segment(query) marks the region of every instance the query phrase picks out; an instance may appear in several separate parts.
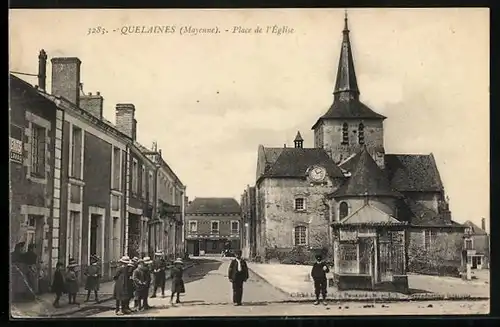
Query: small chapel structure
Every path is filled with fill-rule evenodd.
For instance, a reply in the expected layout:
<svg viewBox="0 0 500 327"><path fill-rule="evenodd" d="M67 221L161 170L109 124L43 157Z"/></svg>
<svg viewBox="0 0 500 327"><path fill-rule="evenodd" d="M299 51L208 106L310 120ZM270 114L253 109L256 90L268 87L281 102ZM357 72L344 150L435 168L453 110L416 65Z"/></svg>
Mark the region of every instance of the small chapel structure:
<svg viewBox="0 0 500 327"><path fill-rule="evenodd" d="M302 135L298 131L293 147L265 147L259 144L255 188L255 220L255 255L267 260L279 253L287 253L297 248L303 248L311 252L322 250L328 252L334 262L334 275L339 286L351 287L353 283L364 288L376 288L377 284L389 282L407 288L406 271L439 271L443 265L452 272L460 268L464 226L452 220L443 184L433 154L386 154L384 143L384 123L386 118L361 101L349 35L348 19L346 14L332 105L317 120L312 127L314 134L314 147L305 148Z"/></svg>

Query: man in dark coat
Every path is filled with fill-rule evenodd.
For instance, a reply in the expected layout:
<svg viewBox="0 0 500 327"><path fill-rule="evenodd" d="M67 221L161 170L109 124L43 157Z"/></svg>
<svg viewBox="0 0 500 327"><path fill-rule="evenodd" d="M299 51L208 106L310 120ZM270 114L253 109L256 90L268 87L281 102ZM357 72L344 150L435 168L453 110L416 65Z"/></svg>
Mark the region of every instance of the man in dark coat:
<svg viewBox="0 0 500 327"><path fill-rule="evenodd" d="M145 265L144 260L139 260L138 266L134 271L132 276L135 288L135 297L138 303L138 310L141 311L147 308L147 303L148 293L149 288L148 281L148 276L149 272Z"/></svg>
<svg viewBox="0 0 500 327"><path fill-rule="evenodd" d="M233 301L234 305L239 306L242 304L243 287L243 283L247 281L249 277L248 267L245 260L241 258L242 252L238 249L235 253L235 259L232 260L229 267L228 274L229 281L232 283L233 293Z"/></svg>
<svg viewBox="0 0 500 327"><path fill-rule="evenodd" d="M318 306L319 302L320 293L321 293L324 305L326 305L327 285L327 279L326 274L330 271L326 264L322 260L321 255L316 255L316 261L313 265L311 272L312 279L313 277L316 300L314 304Z"/></svg>
<svg viewBox="0 0 500 327"><path fill-rule="evenodd" d="M155 254L155 259L152 266L154 277L154 286L153 293L151 297L151 298L155 298L158 288L161 288L161 293L163 298L165 295L166 269L166 263L164 259L163 258L163 254L162 252L158 252L156 253Z"/></svg>
<svg viewBox="0 0 500 327"><path fill-rule="evenodd" d="M131 262L128 256L124 256L119 260L120 266L117 271L113 279L114 279L115 283L114 288L114 296L116 301L115 310L115 314L127 314L131 312L129 308L130 295L129 293L130 284L129 286L130 276L130 270L128 266Z"/></svg>
<svg viewBox="0 0 500 327"><path fill-rule="evenodd" d="M53 303L53 305L56 309L60 306L59 302L62 295L62 294L66 292L65 281L63 273L63 269L64 265L60 262L57 262L56 267L56 269L54 273L53 281L51 289L56 295L56 297Z"/></svg>

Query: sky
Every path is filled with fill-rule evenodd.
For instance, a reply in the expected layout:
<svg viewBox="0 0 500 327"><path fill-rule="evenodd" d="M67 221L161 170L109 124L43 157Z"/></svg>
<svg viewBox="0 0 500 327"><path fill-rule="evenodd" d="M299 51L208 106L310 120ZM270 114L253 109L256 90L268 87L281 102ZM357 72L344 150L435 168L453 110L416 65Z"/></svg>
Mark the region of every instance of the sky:
<svg viewBox="0 0 500 327"><path fill-rule="evenodd" d="M81 76L84 92L100 91L104 98L104 116L114 123L116 103L135 103L138 124L137 139L148 148L156 141L165 159L186 186L188 197L235 197L238 201L246 186L255 184L257 146L292 146L295 133L300 130L306 147L313 147L312 125L331 105L342 36L344 9L208 10L10 10L10 70L37 74L38 52L44 48L49 57L77 57L82 61ZM482 217L489 219L489 10L480 8L407 9L371 9L348 9L350 34L361 101L385 116L384 131L386 153L434 154L449 199L454 221L462 222L470 220L479 225ZM121 30L154 25L175 26L175 33L122 35ZM182 26L196 28L219 28L219 34L180 34ZM291 33L265 33L266 27L275 25ZM90 28L100 28L108 33L87 35ZM232 33L235 27L241 27L240 32L250 28L254 33ZM50 92L51 69L49 64L47 88ZM35 85L36 78L22 77ZM259 25L264 33L254 32Z"/></svg>

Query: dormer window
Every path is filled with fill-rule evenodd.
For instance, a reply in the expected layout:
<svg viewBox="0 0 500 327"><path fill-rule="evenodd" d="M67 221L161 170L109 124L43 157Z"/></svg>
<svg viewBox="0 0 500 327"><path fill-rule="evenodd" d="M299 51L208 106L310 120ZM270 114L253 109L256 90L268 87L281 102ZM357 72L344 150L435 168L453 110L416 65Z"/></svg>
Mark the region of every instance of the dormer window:
<svg viewBox="0 0 500 327"><path fill-rule="evenodd" d="M342 145L347 145L349 142L348 129L348 125L347 123L343 123L342 128Z"/></svg>
<svg viewBox="0 0 500 327"><path fill-rule="evenodd" d="M365 144L364 133L364 127L363 123L360 123L358 127L358 141L360 145L361 145Z"/></svg>

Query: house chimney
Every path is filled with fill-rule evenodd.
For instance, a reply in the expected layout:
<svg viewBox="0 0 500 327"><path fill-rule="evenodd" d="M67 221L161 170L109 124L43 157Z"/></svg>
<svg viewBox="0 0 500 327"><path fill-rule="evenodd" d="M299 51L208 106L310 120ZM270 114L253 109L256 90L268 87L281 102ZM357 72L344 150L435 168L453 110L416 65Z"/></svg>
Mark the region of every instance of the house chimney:
<svg viewBox="0 0 500 327"><path fill-rule="evenodd" d="M485 218L482 218L481 221L481 227L485 232L486 230L486 225Z"/></svg>
<svg viewBox="0 0 500 327"><path fill-rule="evenodd" d="M39 60L38 81L39 88L43 91L45 91L46 87L46 71L47 57L46 53L43 49L41 50L40 50L38 58Z"/></svg>
<svg viewBox="0 0 500 327"><path fill-rule="evenodd" d="M135 128L136 130L135 110L135 106L132 104L117 104L116 107L116 122L115 122L117 129L135 141L136 139L136 133Z"/></svg>
<svg viewBox="0 0 500 327"><path fill-rule="evenodd" d="M80 98L80 107L94 116L100 119L102 119L103 115L103 98L100 94L100 92L97 92L95 96L90 92L86 95L81 95Z"/></svg>
<svg viewBox="0 0 500 327"><path fill-rule="evenodd" d="M52 94L54 95L63 97L79 107L80 89L80 71L81 61L75 57L59 57L51 59L52 67Z"/></svg>

